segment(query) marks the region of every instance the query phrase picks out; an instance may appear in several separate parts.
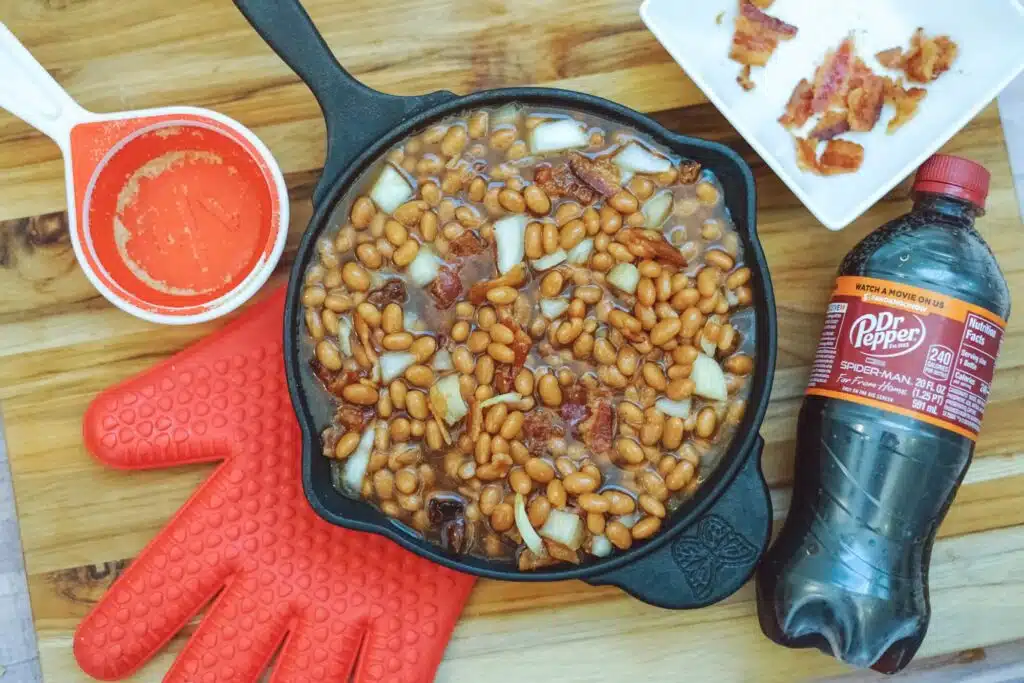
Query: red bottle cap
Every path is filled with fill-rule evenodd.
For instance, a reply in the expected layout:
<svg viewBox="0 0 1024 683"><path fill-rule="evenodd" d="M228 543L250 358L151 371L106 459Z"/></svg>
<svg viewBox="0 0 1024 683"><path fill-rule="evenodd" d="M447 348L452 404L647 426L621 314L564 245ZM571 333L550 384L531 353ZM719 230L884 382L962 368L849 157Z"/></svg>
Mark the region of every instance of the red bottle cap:
<svg viewBox="0 0 1024 683"><path fill-rule="evenodd" d="M985 167L971 160L953 155L938 154L931 157L919 168L913 188L914 192L923 192L946 195L970 201L980 208L984 209L989 189L991 174Z"/></svg>

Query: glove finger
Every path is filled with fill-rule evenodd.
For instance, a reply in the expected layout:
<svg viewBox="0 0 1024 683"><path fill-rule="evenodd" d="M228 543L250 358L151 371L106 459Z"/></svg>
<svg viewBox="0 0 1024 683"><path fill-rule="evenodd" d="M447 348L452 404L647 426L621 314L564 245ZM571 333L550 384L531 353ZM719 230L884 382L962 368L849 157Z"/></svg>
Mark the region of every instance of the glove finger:
<svg viewBox="0 0 1024 683"><path fill-rule="evenodd" d="M141 469L220 460L260 439L260 430L250 428L255 415L264 421L291 420L291 409L284 380L282 338L284 291L283 287L220 332L171 357L140 376L104 391L90 404L83 421L83 436L88 450L103 463L123 469Z"/></svg>
<svg viewBox="0 0 1024 683"><path fill-rule="evenodd" d="M74 654L81 668L95 678L107 680L125 677L143 665L208 602L224 584L230 571L226 564L197 559L186 533L185 518L180 512L161 536L143 551L80 624L74 637Z"/></svg>
<svg viewBox="0 0 1024 683"><path fill-rule="evenodd" d="M330 615L326 609L320 609L323 619L316 619L317 614L312 615L316 624L304 619L298 628L289 635L280 654L270 683L336 683L349 681L365 632L365 624L358 622L346 622L343 615Z"/></svg>
<svg viewBox="0 0 1024 683"><path fill-rule="evenodd" d="M164 679L164 683L247 683L257 681L273 656L286 632L288 623L287 603L281 601L276 609L258 603L254 596L259 589L251 581L239 580L234 582L217 598Z"/></svg>

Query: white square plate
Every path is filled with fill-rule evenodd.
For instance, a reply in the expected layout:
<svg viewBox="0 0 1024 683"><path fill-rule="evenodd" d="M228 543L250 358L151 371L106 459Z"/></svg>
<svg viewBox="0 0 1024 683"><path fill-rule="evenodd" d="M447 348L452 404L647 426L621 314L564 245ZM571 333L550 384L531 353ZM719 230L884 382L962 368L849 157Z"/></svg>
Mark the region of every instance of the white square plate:
<svg viewBox="0 0 1024 683"><path fill-rule="evenodd" d="M767 12L799 27L796 38L781 43L766 67L752 69L757 88L747 93L735 82L742 66L728 58L738 0L646 0L640 12L644 22L679 64L755 150L824 225L837 231L856 219L921 164L973 118L1024 68L1024 12L1015 0L777 0ZM925 88L929 91L914 119L890 136L884 126L894 112L887 104L877 127L869 133L850 133L842 136L865 145L865 160L860 172L823 178L797 169L793 136L777 122L797 82L802 78L812 79L827 50L836 47L851 30L856 34L857 54L880 75L898 75L881 67L874 58L875 52L895 46L907 49L912 33L921 25L929 36L947 34L960 45L959 56L951 69ZM724 11L722 22L716 25L716 17Z"/></svg>

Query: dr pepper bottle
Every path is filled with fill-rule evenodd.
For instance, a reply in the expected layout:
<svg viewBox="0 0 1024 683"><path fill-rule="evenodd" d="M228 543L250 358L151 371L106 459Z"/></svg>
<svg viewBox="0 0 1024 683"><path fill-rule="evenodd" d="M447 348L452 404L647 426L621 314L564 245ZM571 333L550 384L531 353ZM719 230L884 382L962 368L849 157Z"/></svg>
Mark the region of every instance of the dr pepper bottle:
<svg viewBox="0 0 1024 683"><path fill-rule="evenodd" d="M914 183L914 210L871 233L841 263L799 419L793 500L785 526L756 573L760 627L772 640L790 647L815 647L853 665L892 674L907 665L922 643L929 622L928 569L933 540L972 458L1010 306L1010 291L991 251L974 227L974 220L983 214L990 176L984 167L962 158L938 154L921 167Z"/></svg>

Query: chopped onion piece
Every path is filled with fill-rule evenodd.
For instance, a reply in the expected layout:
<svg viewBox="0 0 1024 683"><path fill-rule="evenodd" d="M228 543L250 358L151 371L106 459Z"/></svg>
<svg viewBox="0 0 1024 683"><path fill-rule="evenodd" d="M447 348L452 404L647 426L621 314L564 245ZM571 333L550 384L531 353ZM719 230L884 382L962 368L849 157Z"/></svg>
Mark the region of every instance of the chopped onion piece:
<svg viewBox="0 0 1024 683"><path fill-rule="evenodd" d="M416 363L416 356L410 352L383 352L379 358L381 381L388 384L395 379L402 376L408 368Z"/></svg>
<svg viewBox="0 0 1024 683"><path fill-rule="evenodd" d="M352 357L351 337L353 326L350 316L345 315L339 317L339 327L338 336L340 348L342 355L346 357Z"/></svg>
<svg viewBox="0 0 1024 683"><path fill-rule="evenodd" d="M516 124L520 111L520 107L515 104L509 104L498 109L491 117L491 121L492 125L501 124Z"/></svg>
<svg viewBox="0 0 1024 683"><path fill-rule="evenodd" d="M613 550L613 546L607 537L603 535L597 535L592 537L591 552L594 556L603 558L609 556Z"/></svg>
<svg viewBox="0 0 1024 683"><path fill-rule="evenodd" d="M594 241L591 237L582 241L568 252L567 257L568 262L573 264L580 265L585 264L588 260L594 248Z"/></svg>
<svg viewBox="0 0 1024 683"><path fill-rule="evenodd" d="M458 375L453 374L444 377L434 383L429 392L430 404L435 413L442 415L444 420L449 426L453 425L465 416L469 409L461 394Z"/></svg>
<svg viewBox="0 0 1024 683"><path fill-rule="evenodd" d="M359 493L369 464L374 442L376 422L368 426L363 433L355 450L345 462L343 477L344 485L350 492Z"/></svg>
<svg viewBox="0 0 1024 683"><path fill-rule="evenodd" d="M485 409L490 406L500 403L517 403L524 397L516 392L508 393L497 395L483 401L480 405L481 409Z"/></svg>
<svg viewBox="0 0 1024 683"><path fill-rule="evenodd" d="M568 309L570 304L568 298L563 298L543 299L540 300L539 305L542 315L552 320L557 318Z"/></svg>
<svg viewBox="0 0 1024 683"><path fill-rule="evenodd" d="M425 287L437 278L442 263L441 259L431 247L427 246L423 246L419 250L416 256L408 267L408 274L413 283L420 287Z"/></svg>
<svg viewBox="0 0 1024 683"><path fill-rule="evenodd" d="M739 305L739 300L737 295L734 291L730 289L726 289L725 292L726 299L731 308Z"/></svg>
<svg viewBox="0 0 1024 683"><path fill-rule="evenodd" d="M566 546L572 550L578 550L581 546L585 536L583 522L579 515L556 509L551 509L547 519L539 531L540 535L551 540Z"/></svg>
<svg viewBox="0 0 1024 683"><path fill-rule="evenodd" d="M410 200L414 194L414 189L403 175L389 162L384 168L371 190L370 196L376 206L385 213L391 214L400 206Z"/></svg>
<svg viewBox="0 0 1024 683"><path fill-rule="evenodd" d="M535 269L542 271L552 268L567 260L567 254L564 250L560 249L552 253L531 261L531 263Z"/></svg>
<svg viewBox="0 0 1024 683"><path fill-rule="evenodd" d="M516 493L514 504L514 517L516 525L526 545L538 558L546 555L546 549L541 538L530 523L527 512L524 496L520 493Z"/></svg>
<svg viewBox="0 0 1024 683"><path fill-rule="evenodd" d="M635 175L635 172L629 170L621 169L620 178L620 185L625 187Z"/></svg>
<svg viewBox="0 0 1024 683"><path fill-rule="evenodd" d="M494 222L494 233L496 241L497 261L499 272L504 275L517 265L522 262L525 254L525 231L530 219L524 215L513 215Z"/></svg>
<svg viewBox="0 0 1024 683"><path fill-rule="evenodd" d="M403 324L406 330L411 331L418 331L424 328L423 324L417 313L413 310L404 310L403 315Z"/></svg>
<svg viewBox="0 0 1024 683"><path fill-rule="evenodd" d="M659 411L672 417L677 417L685 420L690 415L692 403L692 399L674 400L666 398L658 398L655 403L655 408Z"/></svg>
<svg viewBox="0 0 1024 683"><path fill-rule="evenodd" d="M671 190L664 190L657 193L643 205L642 212L645 218L644 228L655 229L661 227L672 210L674 200Z"/></svg>
<svg viewBox="0 0 1024 683"><path fill-rule="evenodd" d="M726 381L723 371L717 362L709 356L704 354L698 354L698 358L694 361L691 376L695 384L694 394L717 401L725 401L728 397L728 393Z"/></svg>
<svg viewBox="0 0 1024 683"><path fill-rule="evenodd" d="M582 147L586 147L589 143L589 137L584 129L577 121L569 119L561 119L543 123L534 128L530 137L531 150L533 154L545 153Z"/></svg>
<svg viewBox="0 0 1024 683"><path fill-rule="evenodd" d="M619 289L629 294L635 294L640 279L640 275L637 267L630 263L620 263L611 269L606 277L607 282L612 284Z"/></svg>
<svg viewBox="0 0 1024 683"><path fill-rule="evenodd" d="M442 372L454 369L453 361L450 352L445 349L441 349L436 352L433 359L432 366L435 371Z"/></svg>
<svg viewBox="0 0 1024 683"><path fill-rule="evenodd" d="M612 159L613 163L622 169L636 173L661 173L669 171L672 167L671 161L655 154L636 142L630 142Z"/></svg>
<svg viewBox="0 0 1024 683"><path fill-rule="evenodd" d="M715 353L717 348L716 344L706 339L702 332L699 338L699 344L704 353L709 356L713 357Z"/></svg>
<svg viewBox="0 0 1024 683"><path fill-rule="evenodd" d="M621 516L617 520L628 529L632 529L640 519L641 515L640 511L635 511L627 515Z"/></svg>

